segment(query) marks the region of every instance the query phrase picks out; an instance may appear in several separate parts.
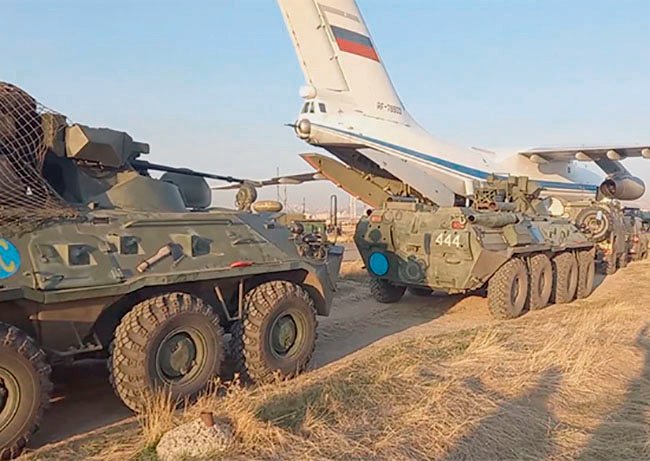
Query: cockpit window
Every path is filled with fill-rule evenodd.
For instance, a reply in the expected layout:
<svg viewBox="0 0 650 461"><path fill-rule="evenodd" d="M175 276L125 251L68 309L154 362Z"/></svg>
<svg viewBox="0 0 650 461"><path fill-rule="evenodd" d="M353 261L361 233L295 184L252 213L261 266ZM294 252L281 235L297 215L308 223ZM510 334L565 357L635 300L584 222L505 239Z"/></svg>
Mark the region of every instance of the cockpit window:
<svg viewBox="0 0 650 461"><path fill-rule="evenodd" d="M310 102L305 102L301 111L301 113L306 113L308 111L309 103Z"/></svg>
<svg viewBox="0 0 650 461"><path fill-rule="evenodd" d="M319 103L319 109L321 113L326 113L326 107L324 103Z"/></svg>
<svg viewBox="0 0 650 461"><path fill-rule="evenodd" d="M309 104L309 113L314 113L314 104L315 103L311 102Z"/></svg>

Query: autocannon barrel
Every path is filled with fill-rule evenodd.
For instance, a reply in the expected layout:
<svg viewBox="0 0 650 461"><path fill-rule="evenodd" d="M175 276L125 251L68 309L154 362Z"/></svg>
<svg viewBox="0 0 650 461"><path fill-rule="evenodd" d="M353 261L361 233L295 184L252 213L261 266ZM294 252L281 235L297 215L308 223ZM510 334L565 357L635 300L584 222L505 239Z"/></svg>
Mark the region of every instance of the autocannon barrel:
<svg viewBox="0 0 650 461"><path fill-rule="evenodd" d="M488 209L492 211L515 211L517 207L516 203L494 201L489 203Z"/></svg>
<svg viewBox="0 0 650 461"><path fill-rule="evenodd" d="M482 213L470 214L468 217L468 221L478 225L497 228L507 226L505 225L514 224L518 222L517 214L505 212L501 212L499 213Z"/></svg>

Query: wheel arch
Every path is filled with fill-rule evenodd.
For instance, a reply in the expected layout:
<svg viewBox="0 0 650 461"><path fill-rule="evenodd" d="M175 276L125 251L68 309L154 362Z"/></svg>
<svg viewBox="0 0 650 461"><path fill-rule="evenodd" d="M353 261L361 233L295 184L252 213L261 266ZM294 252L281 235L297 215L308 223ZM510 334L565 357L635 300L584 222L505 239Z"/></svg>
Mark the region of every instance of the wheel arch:
<svg viewBox="0 0 650 461"><path fill-rule="evenodd" d="M251 277L247 282L246 287L246 292L264 283L277 280L284 280L301 286L306 290L313 301L317 315L325 316L329 315L330 305L327 301L328 297L327 288L316 272L301 268L296 270L266 273Z"/></svg>
<svg viewBox="0 0 650 461"><path fill-rule="evenodd" d="M232 277L198 282L153 286L148 286L124 295L101 311L90 330L95 334L106 351L107 350L116 328L127 313L138 303L147 298L171 292L183 292L200 298L215 309L224 327L228 325L229 321L221 302L216 295L214 288L218 286L223 289L225 301L230 315L237 314L237 287L240 281L244 280L244 292L248 292L255 287L267 282L277 280L285 280L301 286L308 292L314 303L315 308L318 315L329 315L329 305L327 301L326 287L316 273L303 269L296 270L264 273L241 277Z"/></svg>

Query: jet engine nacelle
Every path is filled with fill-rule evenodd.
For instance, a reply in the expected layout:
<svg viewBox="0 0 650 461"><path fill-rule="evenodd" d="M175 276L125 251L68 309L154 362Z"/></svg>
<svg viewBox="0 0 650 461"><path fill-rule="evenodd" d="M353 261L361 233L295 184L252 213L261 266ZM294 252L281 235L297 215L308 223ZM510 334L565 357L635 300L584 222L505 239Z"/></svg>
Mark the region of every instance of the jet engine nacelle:
<svg viewBox="0 0 650 461"><path fill-rule="evenodd" d="M610 199L627 200L635 200L640 198L645 192L645 183L639 178L628 175L620 175L607 178L599 187L601 194Z"/></svg>

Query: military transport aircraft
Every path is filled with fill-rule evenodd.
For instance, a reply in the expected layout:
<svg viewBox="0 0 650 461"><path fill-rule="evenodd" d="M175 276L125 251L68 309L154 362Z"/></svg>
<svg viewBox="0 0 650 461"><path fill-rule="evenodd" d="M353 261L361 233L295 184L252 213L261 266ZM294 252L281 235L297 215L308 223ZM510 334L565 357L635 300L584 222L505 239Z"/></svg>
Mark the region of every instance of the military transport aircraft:
<svg viewBox="0 0 650 461"><path fill-rule="evenodd" d="M443 206L462 203L471 194L476 181L485 180L491 173L529 176L541 184L549 194L571 198L598 195L623 200L636 200L646 192L644 182L630 173L620 161L629 157L650 158L650 146L573 147L553 149L533 149L501 154L481 149L460 147L433 137L410 116L395 90L355 0L278 0L290 36L307 83L299 92L304 100L297 121L292 125L300 138L312 145L324 148L341 162L322 154L302 154L303 158L317 170L317 176L299 175L286 181L294 184L306 180L327 178L349 193L374 207L389 195L408 195L417 196Z"/></svg>

